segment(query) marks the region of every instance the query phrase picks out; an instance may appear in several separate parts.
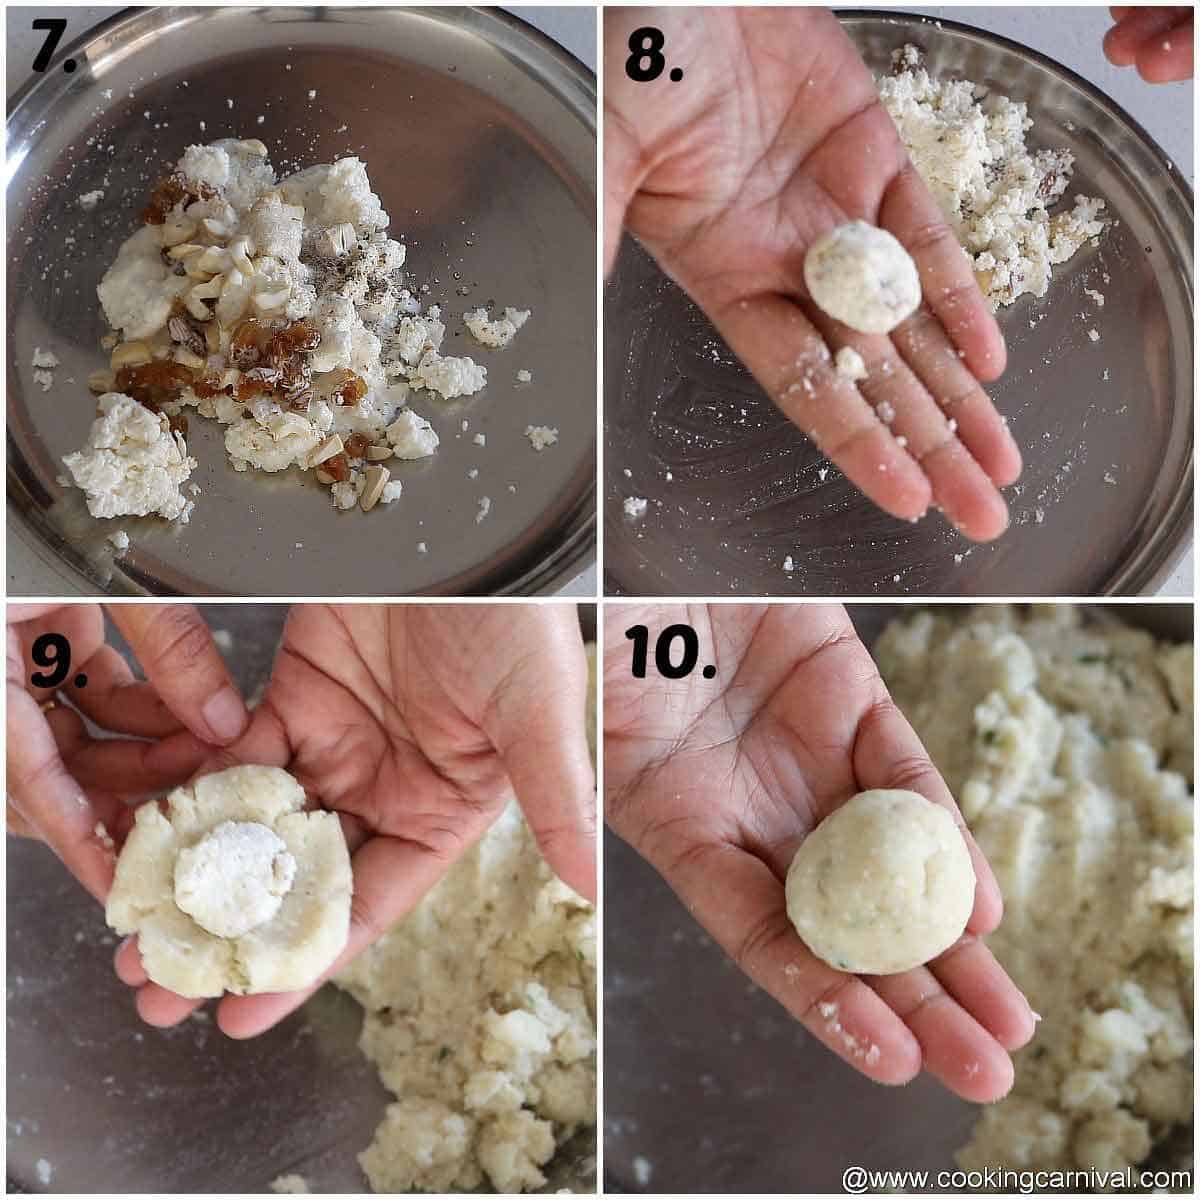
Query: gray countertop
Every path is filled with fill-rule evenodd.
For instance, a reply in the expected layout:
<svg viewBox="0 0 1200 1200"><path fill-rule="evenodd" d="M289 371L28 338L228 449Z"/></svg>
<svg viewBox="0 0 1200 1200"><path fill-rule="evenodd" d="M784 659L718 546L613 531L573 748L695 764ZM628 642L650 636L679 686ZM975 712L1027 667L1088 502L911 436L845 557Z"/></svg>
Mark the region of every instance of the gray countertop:
<svg viewBox="0 0 1200 1200"><path fill-rule="evenodd" d="M505 6L507 10L547 34L594 71L597 53L597 13L593 7L553 7ZM39 553L14 536L7 536L7 585L9 594L57 596L88 595L46 551ZM31 29L32 20L46 16L45 8L7 7L7 96L11 95L30 78L32 62L46 37L44 32ZM121 9L113 6L83 6L62 10L69 20L63 43L71 41ZM559 595L580 598L595 598L599 581L594 563L562 589Z"/></svg>

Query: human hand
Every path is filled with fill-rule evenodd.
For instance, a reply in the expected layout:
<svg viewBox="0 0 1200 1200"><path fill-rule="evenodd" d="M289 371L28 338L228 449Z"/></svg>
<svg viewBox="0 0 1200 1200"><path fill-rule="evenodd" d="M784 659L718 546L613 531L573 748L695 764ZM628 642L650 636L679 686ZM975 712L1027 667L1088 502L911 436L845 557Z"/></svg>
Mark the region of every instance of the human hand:
<svg viewBox="0 0 1200 1200"><path fill-rule="evenodd" d="M137 681L125 660L105 639L102 610L95 604L10 604L7 610L7 826L10 833L44 839L91 894L103 903L113 880L114 857L111 839L122 841L132 819L127 803L183 783L211 748L234 740L244 729L248 717L204 622L191 605L113 605L109 613L136 654L148 681ZM52 632L67 637L73 668L60 689L39 688L32 683L32 646L40 635ZM93 738L80 713L112 736ZM74 685L80 672L88 676L85 688ZM76 708L54 702L57 691Z"/></svg>
<svg viewBox="0 0 1200 1200"><path fill-rule="evenodd" d="M931 195L912 167L867 69L830 12L811 8L606 9L605 16L605 253L611 268L624 224L698 303L774 401L870 499L898 518L917 519L935 502L955 526L974 540L994 539L1007 527L1007 508L997 488L1015 481L1021 470L1020 452L978 381L998 378L1006 364L1004 342L964 255ZM834 226L859 218L891 231L917 262L926 303L889 336L863 335L828 317L808 301L801 269L808 247ZM651 24L664 30L669 62L687 67L682 81L633 82L624 74L631 31ZM870 374L857 385L836 373L829 355L844 345L860 351Z"/></svg>
<svg viewBox="0 0 1200 1200"><path fill-rule="evenodd" d="M514 793L550 866L571 886L594 900L594 787L585 734L586 659L573 606L441 605L298 605L292 608L267 690L244 737L202 764L205 773L239 763L286 767L322 806L339 814L352 856L354 887L348 944L326 979L407 913L494 821ZM218 1024L231 1037L249 1037L265 1031L302 1003L318 984L303 992L224 997L217 1010ZM138 991L137 1008L147 1023L162 1026L178 1023L200 1004L147 981L133 938L117 951L117 974Z"/></svg>
<svg viewBox="0 0 1200 1200"><path fill-rule="evenodd" d="M949 809L962 827L956 806L909 724L892 704L880 676L841 606L644 606L609 609L606 618L604 753L606 813L611 826L660 872L686 905L736 963L830 1049L871 1079L892 1085L910 1081L923 1067L965 1099L987 1103L1007 1093L1014 1079L1009 1052L1030 1040L1035 1023L1028 1004L980 938L998 926L1003 905L993 873L965 827L977 879L974 909L964 935L935 961L899 975L858 977L837 971L810 953L786 915L784 880L801 840L830 812L861 789L908 788ZM701 641L701 662L717 666L713 681L696 672L683 680L631 676L623 629L640 622L655 631L677 621L693 625Z"/></svg>
<svg viewBox="0 0 1200 1200"><path fill-rule="evenodd" d="M1104 37L1103 46L1106 57L1117 67L1135 66L1140 76L1148 83L1172 82L1191 78L1193 73L1194 33L1194 10L1192 6L1112 6L1109 10L1115 23Z"/></svg>

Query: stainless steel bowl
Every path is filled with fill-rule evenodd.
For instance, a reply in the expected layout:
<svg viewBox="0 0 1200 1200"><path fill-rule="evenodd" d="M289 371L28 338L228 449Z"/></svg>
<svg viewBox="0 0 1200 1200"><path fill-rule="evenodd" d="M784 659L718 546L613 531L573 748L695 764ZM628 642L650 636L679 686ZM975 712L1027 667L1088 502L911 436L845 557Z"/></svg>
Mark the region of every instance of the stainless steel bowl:
<svg viewBox="0 0 1200 1200"><path fill-rule="evenodd" d="M611 832L605 837L605 1108L604 1159L607 1191L842 1194L842 1172L849 1164L880 1171L952 1169L954 1152L966 1142L978 1110L924 1075L903 1088L886 1088L868 1081L815 1040L768 995L747 980L695 922L656 872ZM1191 640L1193 616L1190 604L1094 606L1098 619L1127 621L1168 639ZM854 625L869 647L898 611L894 605L850 605ZM634 1159L643 1155L654 1167L648 1182L639 1184ZM1177 1147L1169 1166L1182 1165Z"/></svg>
<svg viewBox="0 0 1200 1200"><path fill-rule="evenodd" d="M166 8L125 10L59 54L50 69L13 101L8 122L8 482L10 531L85 591L286 596L551 592L570 580L594 555L595 405L595 88L591 72L530 26L495 9ZM95 410L86 376L104 363L98 339L106 331L94 289L122 240L135 229L148 186L190 143L234 135L262 138L281 171L354 153L363 159L392 219L391 232L408 243L410 277L449 310L447 353L470 353L489 368L489 386L478 396L457 402L415 402L443 439L435 458L393 466L405 495L385 511L339 513L312 478L234 472L223 453L223 429L194 417L188 445L200 464L193 478L203 489L190 525L178 529L153 517L103 522L88 517L81 492L58 485L62 455L82 445ZM461 330L460 312L490 302L533 308L532 320L506 351L483 351ZM37 345L62 360L48 394L33 382L31 359ZM523 434L527 424L557 426L559 444L536 454ZM134 547L115 562L104 535L118 526L129 531ZM83 212L77 197L99 187L106 193L97 211ZM487 520L474 520L483 495L493 500ZM80 65L71 75L58 65L68 55ZM532 371L532 383L517 385L521 368Z"/></svg>
<svg viewBox="0 0 1200 1200"><path fill-rule="evenodd" d="M227 1039L210 1020L189 1020L175 1030L157 1031L139 1021L130 991L117 980L110 963L117 943L97 906L43 844L9 837L7 841L7 1168L10 1190L86 1193L263 1192L280 1173L302 1172L317 1192L361 1193L367 1189L355 1155L369 1144L391 1097L357 1046L363 1011L349 995L329 985L269 1033L242 1043ZM233 635L225 656L243 693L253 696L267 680L287 610L284 605L233 605L203 607L210 624ZM547 1190L595 1191L595 1130L584 1130L564 1145L549 1165ZM580 607L584 636L595 636L595 606ZM39 1158L54 1168L48 1185L37 1176ZM128 652L110 625L109 641Z"/></svg>
<svg viewBox="0 0 1200 1200"><path fill-rule="evenodd" d="M1103 595L1153 592L1192 542L1193 197L1185 181L1139 125L1088 82L1032 50L978 29L906 13L842 13L843 26L876 73L888 71L892 49L911 41L924 49L931 72L974 80L1029 104L1034 146L1068 147L1077 157L1071 192L1103 197L1117 224L1056 271L1049 292L1040 301L1025 297L998 315L1009 346L1009 370L989 391L1025 454L1025 473L1007 493L1014 523L998 542L975 547L935 514L915 526L883 515L860 494L771 403L702 314L637 245L627 240L605 297L605 570L610 595ZM651 500L645 519L631 523L621 509L629 495ZM1101 290L1107 302L1098 310L1082 289ZM781 565L790 554L797 568L786 574Z"/></svg>

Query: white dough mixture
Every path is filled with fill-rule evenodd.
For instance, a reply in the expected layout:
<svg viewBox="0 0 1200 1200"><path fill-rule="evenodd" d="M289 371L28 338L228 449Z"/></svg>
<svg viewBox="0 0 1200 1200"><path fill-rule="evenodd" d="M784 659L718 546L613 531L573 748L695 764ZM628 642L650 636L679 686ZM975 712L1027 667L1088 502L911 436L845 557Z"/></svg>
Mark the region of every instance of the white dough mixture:
<svg viewBox="0 0 1200 1200"><path fill-rule="evenodd" d="M169 794L166 814L155 801L141 805L119 857L105 915L109 925L122 935L136 933L143 966L154 983L191 998L296 990L312 984L334 961L347 941L352 884L349 854L336 814L304 810L305 792L286 770L260 766L238 766L206 776Z"/></svg>
<svg viewBox="0 0 1200 1200"><path fill-rule="evenodd" d="M189 408L226 426L225 449L235 470L312 470L338 509L370 509L399 499L402 481L391 477L396 462L434 455L439 439L430 422L411 407L422 391L447 399L473 395L487 385L487 369L468 357L442 355L446 327L438 304L425 306L405 284L406 246L386 235L389 220L359 158L348 157L277 179L262 141L227 139L190 147L152 192L139 230L125 241L97 289L112 334L105 339L111 365L88 379L103 409L85 447L63 460L94 516L148 515L186 520L194 504L178 490L196 466L185 445ZM509 306L493 321L485 308L464 313L464 326L481 346L506 347L531 314Z"/></svg>
<svg viewBox="0 0 1200 1200"><path fill-rule="evenodd" d="M1005 901L1004 919L987 943L1041 1016L1033 1042L1015 1054L1016 1083L1008 1098L983 1110L959 1162L965 1167L1120 1169L1144 1162L1158 1139L1192 1120L1193 1104L1193 657L1191 644L1173 645L1113 621L1087 623L1073 606L983 607L955 617L923 612L891 623L876 646L876 658L894 697L931 753L997 876Z"/></svg>
<svg viewBox="0 0 1200 1200"><path fill-rule="evenodd" d="M360 1161L374 1192L453 1191L483 1187L509 1193L536 1190L545 1184L545 1167L564 1141L596 1121L596 932L593 906L556 878L543 859L518 807L514 803L413 911L335 977L366 1009L360 1045L395 1098ZM596 650L589 644L588 736L594 763Z"/></svg>
<svg viewBox="0 0 1200 1200"><path fill-rule="evenodd" d="M887 334L915 312L921 303L921 287L916 266L910 255L893 235L863 221L851 221L836 227L814 244L807 253L803 266L804 277L811 299L823 311L851 328L864 333Z"/></svg>
<svg viewBox="0 0 1200 1200"><path fill-rule="evenodd" d="M823 820L799 846L787 875L787 914L810 950L836 969L859 974L896 974L928 962L949 947L963 932L974 904L975 876L966 843L950 812L916 793L902 790L877 789L858 793Z"/></svg>
<svg viewBox="0 0 1200 1200"><path fill-rule="evenodd" d="M1043 297L1049 286L1053 266L1068 261L1084 243L1102 234L1104 200L1076 195L1072 205L1054 214L1049 211L1067 190L1073 168L1073 154L1063 149L1029 150L1024 139L1033 125L1024 102L1015 101L967 80L934 80L923 66L921 51L911 44L893 53L894 74L878 79L880 99L894 121L908 154L970 258L980 287L994 309L1026 293Z"/></svg>

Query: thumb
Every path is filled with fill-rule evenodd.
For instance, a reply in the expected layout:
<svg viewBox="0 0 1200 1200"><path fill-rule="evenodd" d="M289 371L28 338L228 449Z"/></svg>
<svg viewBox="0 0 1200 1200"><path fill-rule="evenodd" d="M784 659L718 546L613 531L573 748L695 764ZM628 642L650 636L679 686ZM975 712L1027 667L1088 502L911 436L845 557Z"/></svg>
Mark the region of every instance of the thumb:
<svg viewBox="0 0 1200 1200"><path fill-rule="evenodd" d="M561 880L594 903L596 898L596 860L597 832L595 784L586 737L586 703L587 669L582 642L576 629L573 646L568 643L556 663L560 685L548 690L541 670L532 678L515 678L495 704L488 733L499 754L514 791L543 856Z"/></svg>
<svg viewBox="0 0 1200 1200"><path fill-rule="evenodd" d="M606 278L611 272L620 243L626 213L637 186L640 156L635 135L628 125L615 110L606 107L605 122L603 184L604 194L604 271Z"/></svg>
<svg viewBox="0 0 1200 1200"><path fill-rule="evenodd" d="M170 711L200 739L212 745L225 746L237 740L248 725L248 713L243 700L227 670L205 621L193 604L124 604L108 606L109 615L131 646L146 676Z"/></svg>

